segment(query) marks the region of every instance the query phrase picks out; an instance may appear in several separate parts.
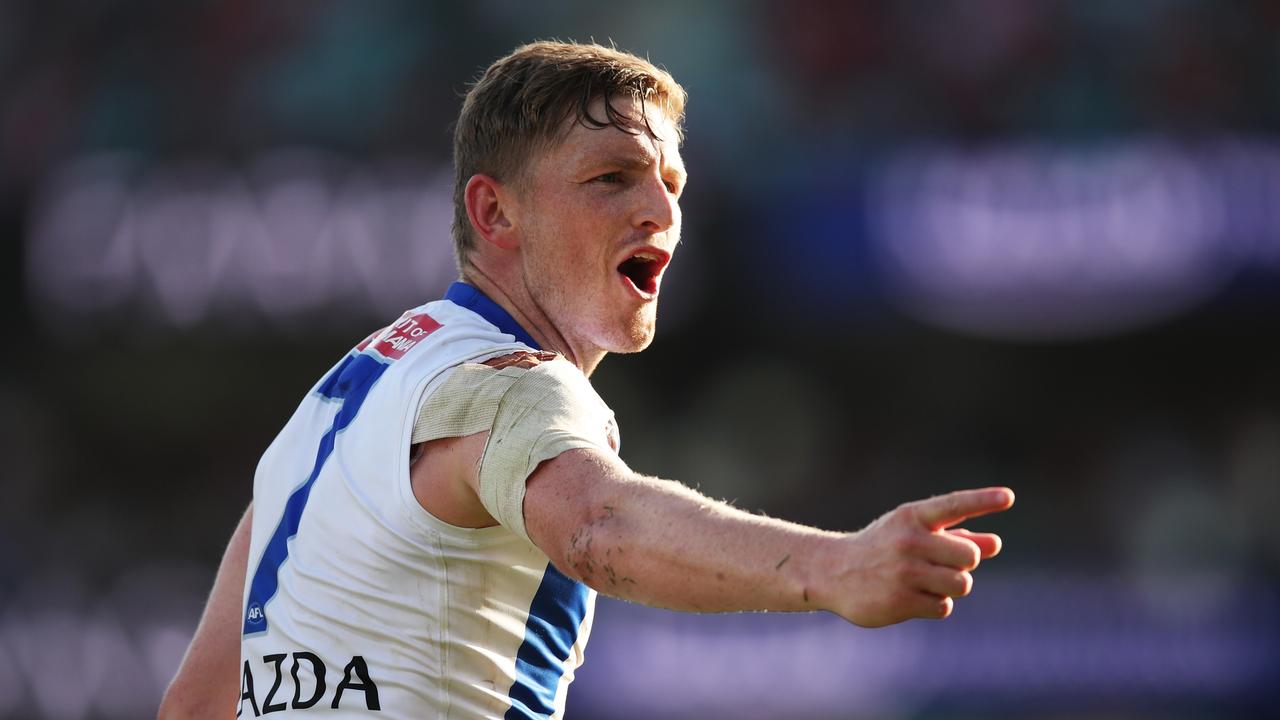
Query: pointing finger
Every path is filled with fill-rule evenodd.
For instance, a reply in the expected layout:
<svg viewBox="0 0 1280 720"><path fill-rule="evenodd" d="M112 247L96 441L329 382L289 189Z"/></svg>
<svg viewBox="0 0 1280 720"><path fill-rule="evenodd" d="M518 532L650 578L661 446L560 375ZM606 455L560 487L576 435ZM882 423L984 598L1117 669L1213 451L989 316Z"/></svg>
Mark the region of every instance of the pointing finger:
<svg viewBox="0 0 1280 720"><path fill-rule="evenodd" d="M916 519L928 529L934 531L947 528L969 518L1005 510L1012 506L1014 499L1013 493L1009 488L990 488L958 491L912 503Z"/></svg>
<svg viewBox="0 0 1280 720"><path fill-rule="evenodd" d="M977 533L956 527L945 532L956 537L968 540L978 546L982 559L988 559L998 554L1002 548L1002 540L998 535L990 533Z"/></svg>

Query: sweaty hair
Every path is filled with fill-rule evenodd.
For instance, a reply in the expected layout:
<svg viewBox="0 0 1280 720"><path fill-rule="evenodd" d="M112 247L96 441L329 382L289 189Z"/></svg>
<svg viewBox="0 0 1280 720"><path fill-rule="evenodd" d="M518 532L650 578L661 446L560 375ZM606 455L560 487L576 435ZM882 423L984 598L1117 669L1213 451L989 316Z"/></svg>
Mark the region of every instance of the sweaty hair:
<svg viewBox="0 0 1280 720"><path fill-rule="evenodd" d="M504 182L518 182L532 157L562 140L572 126L568 118L589 128L615 127L629 133L652 132L644 113L647 104L656 103L680 133L687 93L667 72L636 56L601 45L542 41L521 46L509 55L494 62L467 93L454 132L455 177L453 239L458 269L466 269L468 253L476 244L465 204L465 189L472 175L484 173ZM640 106L640 118L629 117L613 107L614 98L631 98ZM592 116L588 108L597 98L605 98L603 119Z"/></svg>

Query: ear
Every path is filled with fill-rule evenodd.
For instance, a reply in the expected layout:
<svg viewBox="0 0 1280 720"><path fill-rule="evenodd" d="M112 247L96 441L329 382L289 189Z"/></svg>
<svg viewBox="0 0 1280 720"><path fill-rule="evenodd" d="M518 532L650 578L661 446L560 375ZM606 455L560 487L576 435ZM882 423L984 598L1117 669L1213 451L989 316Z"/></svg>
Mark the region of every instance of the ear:
<svg viewBox="0 0 1280 720"><path fill-rule="evenodd" d="M514 209L512 205L513 199L508 189L499 180L484 174L475 174L469 180L464 191L464 200L469 220L477 235L483 240L505 250L510 250L518 247L519 241L514 229L511 214Z"/></svg>

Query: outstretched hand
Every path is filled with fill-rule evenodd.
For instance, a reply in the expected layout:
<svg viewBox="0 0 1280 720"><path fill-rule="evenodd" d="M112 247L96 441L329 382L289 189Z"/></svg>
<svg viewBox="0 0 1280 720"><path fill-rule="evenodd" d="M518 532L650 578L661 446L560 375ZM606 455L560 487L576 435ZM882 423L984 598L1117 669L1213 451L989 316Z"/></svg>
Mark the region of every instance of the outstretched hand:
<svg viewBox="0 0 1280 720"><path fill-rule="evenodd" d="M999 553L1002 542L996 534L975 532L953 527L967 519L1009 509L1014 503L1014 493L1006 487L959 491L901 505L862 530L844 536L817 591L819 603L853 623L867 627L878 627L914 618L946 618L953 610L953 599L968 595L973 586L972 572L981 561Z"/></svg>

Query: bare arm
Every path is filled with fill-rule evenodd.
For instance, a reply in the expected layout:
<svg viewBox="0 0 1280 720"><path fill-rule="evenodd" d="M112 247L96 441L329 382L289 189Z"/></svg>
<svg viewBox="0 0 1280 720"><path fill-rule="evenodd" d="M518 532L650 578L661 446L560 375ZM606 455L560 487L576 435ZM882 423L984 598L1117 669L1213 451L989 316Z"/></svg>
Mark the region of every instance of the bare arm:
<svg viewBox="0 0 1280 720"><path fill-rule="evenodd" d="M969 517L1007 509L1013 502L1013 492L1003 488L963 491L900 506L858 533L836 533L750 514L703 496L679 483L638 475L609 453L574 449L542 464L528 480L523 512L530 537L561 570L608 595L674 609L710 612L750 610L800 611L826 609L862 626L880 626L918 617L941 618L951 614L953 598L967 595L972 586L971 570L1001 549L998 536L947 529Z"/></svg>
<svg viewBox="0 0 1280 720"><path fill-rule="evenodd" d="M241 605L249 552L252 509L250 504L233 534L220 564L208 602L188 650L162 701L158 716L162 720L179 720L185 718L233 718L239 691L239 674Z"/></svg>

